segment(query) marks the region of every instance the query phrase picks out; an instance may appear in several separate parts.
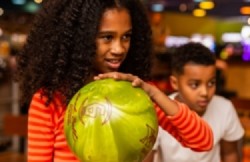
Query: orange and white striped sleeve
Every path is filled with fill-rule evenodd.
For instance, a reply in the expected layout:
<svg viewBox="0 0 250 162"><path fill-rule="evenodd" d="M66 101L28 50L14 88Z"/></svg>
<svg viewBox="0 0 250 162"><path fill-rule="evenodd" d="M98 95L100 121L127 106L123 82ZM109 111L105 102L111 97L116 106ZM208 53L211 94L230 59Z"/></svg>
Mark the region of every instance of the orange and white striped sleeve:
<svg viewBox="0 0 250 162"><path fill-rule="evenodd" d="M200 117L196 113L191 110L184 104L176 101L179 107L179 112L173 116L166 116L166 114L157 106L155 106L157 115L158 117L158 122L161 127L167 131L177 139L183 146L188 147L193 150L196 151L207 151L212 149L213 145L213 134L211 129L209 125Z"/></svg>

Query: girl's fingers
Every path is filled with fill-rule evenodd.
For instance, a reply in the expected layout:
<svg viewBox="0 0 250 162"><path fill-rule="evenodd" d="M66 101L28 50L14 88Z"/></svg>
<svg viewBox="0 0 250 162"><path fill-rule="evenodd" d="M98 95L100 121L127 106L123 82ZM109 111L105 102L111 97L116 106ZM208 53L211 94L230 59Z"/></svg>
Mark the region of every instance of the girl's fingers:
<svg viewBox="0 0 250 162"><path fill-rule="evenodd" d="M94 77L95 80L103 79L108 78L113 78L113 79L117 78L117 74L112 72L113 73L108 73L100 74Z"/></svg>
<svg viewBox="0 0 250 162"><path fill-rule="evenodd" d="M94 80L106 79L107 78L112 78L116 80L124 80L132 82L138 78L139 77L133 76L135 75L121 73L115 72L112 72L108 73L100 74L94 77Z"/></svg>
<svg viewBox="0 0 250 162"><path fill-rule="evenodd" d="M138 77L131 74L128 74L116 72L112 72L108 73L100 74L94 77L94 80L106 79L107 78L112 78L116 80L121 80L130 81L132 85L132 86L137 87L141 87L145 92L149 94L149 96L152 96L152 86L149 84L148 84Z"/></svg>
<svg viewBox="0 0 250 162"><path fill-rule="evenodd" d="M135 77L133 81L132 80L132 85L136 87L141 87L143 83L143 82L139 77Z"/></svg>

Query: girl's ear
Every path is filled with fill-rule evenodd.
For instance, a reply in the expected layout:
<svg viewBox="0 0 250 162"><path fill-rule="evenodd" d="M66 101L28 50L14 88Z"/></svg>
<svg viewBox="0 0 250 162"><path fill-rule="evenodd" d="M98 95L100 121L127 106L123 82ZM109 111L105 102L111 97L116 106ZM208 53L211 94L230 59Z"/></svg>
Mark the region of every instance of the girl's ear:
<svg viewBox="0 0 250 162"><path fill-rule="evenodd" d="M175 75L171 75L170 78L170 83L173 89L176 91L178 90L178 79Z"/></svg>

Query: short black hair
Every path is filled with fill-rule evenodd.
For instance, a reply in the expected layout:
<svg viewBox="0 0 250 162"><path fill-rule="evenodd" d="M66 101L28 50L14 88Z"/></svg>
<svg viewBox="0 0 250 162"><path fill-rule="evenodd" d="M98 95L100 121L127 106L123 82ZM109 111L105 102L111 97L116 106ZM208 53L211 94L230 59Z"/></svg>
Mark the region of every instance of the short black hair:
<svg viewBox="0 0 250 162"><path fill-rule="evenodd" d="M194 42L190 42L180 46L177 48L172 56L171 61L171 65L172 73L175 74L183 74L184 70L184 66L189 63L192 63L202 65L215 65L215 60L216 62L215 56L211 50L202 44L200 43Z"/></svg>

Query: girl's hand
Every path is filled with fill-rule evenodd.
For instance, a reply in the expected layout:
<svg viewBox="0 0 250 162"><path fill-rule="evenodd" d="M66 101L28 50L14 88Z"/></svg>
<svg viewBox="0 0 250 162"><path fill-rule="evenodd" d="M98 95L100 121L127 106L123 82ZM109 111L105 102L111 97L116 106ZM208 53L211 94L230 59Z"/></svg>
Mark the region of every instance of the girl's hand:
<svg viewBox="0 0 250 162"><path fill-rule="evenodd" d="M137 87L141 87L142 89L142 86L146 83L138 77L131 74L128 74L116 72L110 72L108 73L100 74L94 77L94 80L106 79L107 78L112 78L116 80L121 80L130 81L132 84L132 86Z"/></svg>
<svg viewBox="0 0 250 162"><path fill-rule="evenodd" d="M112 78L116 80L123 80L128 81L132 83L132 86L136 87L140 87L141 88L153 99L153 96L156 89L157 91L156 87L154 87L151 85L145 82L137 76L130 74L123 73L117 72L110 72L108 73L100 74L94 77L94 80L106 79L107 78Z"/></svg>

